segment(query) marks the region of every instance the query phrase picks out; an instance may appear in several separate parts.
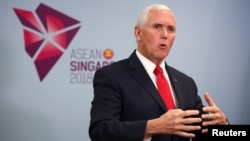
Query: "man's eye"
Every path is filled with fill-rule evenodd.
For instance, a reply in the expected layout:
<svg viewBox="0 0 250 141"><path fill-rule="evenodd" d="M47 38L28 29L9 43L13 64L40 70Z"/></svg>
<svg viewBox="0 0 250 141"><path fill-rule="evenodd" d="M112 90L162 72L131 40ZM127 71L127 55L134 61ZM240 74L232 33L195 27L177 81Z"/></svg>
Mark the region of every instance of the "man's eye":
<svg viewBox="0 0 250 141"><path fill-rule="evenodd" d="M154 28L158 29L161 28L161 25L154 25Z"/></svg>
<svg viewBox="0 0 250 141"><path fill-rule="evenodd" d="M174 32L175 30L175 28L173 27L168 27L168 31Z"/></svg>

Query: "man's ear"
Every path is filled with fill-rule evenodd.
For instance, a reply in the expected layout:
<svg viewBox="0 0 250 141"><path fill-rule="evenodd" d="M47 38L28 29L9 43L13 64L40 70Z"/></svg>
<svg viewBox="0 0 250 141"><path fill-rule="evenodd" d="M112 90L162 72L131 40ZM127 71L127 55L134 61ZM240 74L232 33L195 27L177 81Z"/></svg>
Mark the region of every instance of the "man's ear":
<svg viewBox="0 0 250 141"><path fill-rule="evenodd" d="M141 31L140 27L136 26L135 25L134 32L135 36L137 41L141 41Z"/></svg>

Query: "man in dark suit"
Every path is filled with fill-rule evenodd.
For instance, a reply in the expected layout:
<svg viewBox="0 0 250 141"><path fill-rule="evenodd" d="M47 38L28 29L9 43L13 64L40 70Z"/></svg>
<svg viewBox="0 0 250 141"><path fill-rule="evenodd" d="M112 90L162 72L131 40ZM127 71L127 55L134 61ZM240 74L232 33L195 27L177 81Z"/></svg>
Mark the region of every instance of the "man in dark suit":
<svg viewBox="0 0 250 141"><path fill-rule="evenodd" d="M191 137L194 140L202 138L202 134L208 131L206 126L211 125L220 125L227 124L226 116L216 105L207 93L205 93L205 100L209 103L207 107L203 106L201 99L197 93L197 86L192 78L170 66L164 61L170 50L174 41L176 32L176 23L174 15L167 6L159 4L155 4L144 9L139 16L134 31L137 43L137 49L131 54L129 58L119 61L96 71L93 82L94 90L94 96L91 109L91 119L89 129L89 134L92 141L171 141L190 140ZM173 97L174 104L174 108L170 109L166 106L169 102L164 102L157 88L156 76L153 73L156 66L164 67L163 72L170 85L171 96Z"/></svg>

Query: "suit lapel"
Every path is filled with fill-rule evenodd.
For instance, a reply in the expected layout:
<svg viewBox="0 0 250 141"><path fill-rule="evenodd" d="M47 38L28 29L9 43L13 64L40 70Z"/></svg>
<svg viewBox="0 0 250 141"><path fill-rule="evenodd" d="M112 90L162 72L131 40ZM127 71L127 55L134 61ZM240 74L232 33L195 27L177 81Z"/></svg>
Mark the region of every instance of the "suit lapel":
<svg viewBox="0 0 250 141"><path fill-rule="evenodd" d="M148 75L142 64L136 55L135 50L129 58L129 61L131 73L134 77L136 81L137 81L147 90L149 95L157 102L164 111L166 111L166 108L164 103L160 96L160 95L154 84L151 79Z"/></svg>
<svg viewBox="0 0 250 141"><path fill-rule="evenodd" d="M166 68L168 72L169 77L173 90L174 91L177 103L176 107L178 108L182 108L183 107L183 103L185 103L185 99L182 98L184 98L183 95L185 94L182 89L181 86L181 85L175 72L175 70L171 69L166 63Z"/></svg>

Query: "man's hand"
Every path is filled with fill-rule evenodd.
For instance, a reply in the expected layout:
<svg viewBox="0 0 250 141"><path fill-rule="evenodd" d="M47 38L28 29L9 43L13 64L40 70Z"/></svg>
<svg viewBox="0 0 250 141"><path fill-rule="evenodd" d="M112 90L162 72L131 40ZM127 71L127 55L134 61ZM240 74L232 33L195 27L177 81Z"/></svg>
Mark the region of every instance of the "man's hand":
<svg viewBox="0 0 250 141"><path fill-rule="evenodd" d="M198 125L197 125L199 122L200 124L202 120L199 116L199 111L197 110L188 110L184 111L180 109L172 109L174 110L170 110L158 118L157 119L149 120L147 123L146 128L146 132L145 137L147 137L159 134L171 134L180 136L185 137L195 137L195 134L191 132L193 131L200 130L202 126ZM197 124L195 125L191 125L193 124Z"/></svg>
<svg viewBox="0 0 250 141"><path fill-rule="evenodd" d="M209 125L224 125L228 124L227 121L227 119L225 115L214 102L211 97L210 97L208 93L205 93L204 96L205 99L208 104L209 105L205 107L204 106L203 111L208 114L202 114L202 116L201 116L203 120L202 126L206 126L205 127ZM204 129L202 129L202 133L207 133L208 131L208 129L206 128Z"/></svg>

